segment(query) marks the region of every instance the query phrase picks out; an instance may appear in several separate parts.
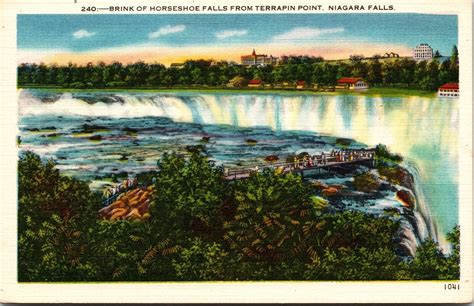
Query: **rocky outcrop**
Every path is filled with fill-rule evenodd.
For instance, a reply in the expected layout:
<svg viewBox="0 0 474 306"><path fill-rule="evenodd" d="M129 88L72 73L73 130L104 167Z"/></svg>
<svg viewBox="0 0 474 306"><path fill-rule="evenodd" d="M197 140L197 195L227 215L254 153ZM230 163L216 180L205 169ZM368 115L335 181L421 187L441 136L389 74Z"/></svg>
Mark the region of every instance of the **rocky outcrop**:
<svg viewBox="0 0 474 306"><path fill-rule="evenodd" d="M414 179L412 174L406 169L400 166L379 166L377 170L381 177L385 179L391 183L399 185L412 190L414 189Z"/></svg>
<svg viewBox="0 0 474 306"><path fill-rule="evenodd" d="M354 176L354 180L353 184L356 190L362 192L369 193L378 191L381 184L377 176L370 172L366 172L364 173L358 174Z"/></svg>
<svg viewBox="0 0 474 306"><path fill-rule="evenodd" d="M329 186L323 182L319 180L317 180L312 182L313 187L318 190L322 190L328 188Z"/></svg>
<svg viewBox="0 0 474 306"><path fill-rule="evenodd" d="M90 137L89 136L89 140L94 141L100 141L102 140L102 136L100 135L94 135Z"/></svg>
<svg viewBox="0 0 474 306"><path fill-rule="evenodd" d="M275 162L279 160L279 157L275 155L268 155L270 156L266 156L264 160L267 162Z"/></svg>
<svg viewBox="0 0 474 306"><path fill-rule="evenodd" d="M326 188L321 191L324 196L327 197L334 196L338 194L339 193L339 189L338 189L334 187L328 187L330 188Z"/></svg>
<svg viewBox="0 0 474 306"><path fill-rule="evenodd" d="M408 190L400 190L396 192L396 197L404 206L408 208L413 209L415 206L416 201L414 196L412 192Z"/></svg>
<svg viewBox="0 0 474 306"><path fill-rule="evenodd" d="M153 185L146 188L137 188L126 192L122 194L111 204L99 210L99 215L104 219L113 221L120 220L144 220L150 217L149 210L149 205L154 192Z"/></svg>

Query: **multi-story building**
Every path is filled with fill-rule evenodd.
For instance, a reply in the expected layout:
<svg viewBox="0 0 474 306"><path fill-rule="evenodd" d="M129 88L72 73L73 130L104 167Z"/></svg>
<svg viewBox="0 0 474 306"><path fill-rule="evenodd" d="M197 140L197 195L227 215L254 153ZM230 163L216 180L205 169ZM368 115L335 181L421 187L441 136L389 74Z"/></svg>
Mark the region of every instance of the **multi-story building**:
<svg viewBox="0 0 474 306"><path fill-rule="evenodd" d="M459 84L457 83L446 83L438 88L438 97L447 98L459 98Z"/></svg>
<svg viewBox="0 0 474 306"><path fill-rule="evenodd" d="M268 56L265 54L256 54L255 49L254 49L251 55L245 55L241 56L241 64L245 66L257 66L272 65L276 65L278 62L278 57L273 57L272 55Z"/></svg>
<svg viewBox="0 0 474 306"><path fill-rule="evenodd" d="M414 60L418 61L429 60L433 58L433 50L428 44L424 43L423 43L419 45L413 50L413 56Z"/></svg>

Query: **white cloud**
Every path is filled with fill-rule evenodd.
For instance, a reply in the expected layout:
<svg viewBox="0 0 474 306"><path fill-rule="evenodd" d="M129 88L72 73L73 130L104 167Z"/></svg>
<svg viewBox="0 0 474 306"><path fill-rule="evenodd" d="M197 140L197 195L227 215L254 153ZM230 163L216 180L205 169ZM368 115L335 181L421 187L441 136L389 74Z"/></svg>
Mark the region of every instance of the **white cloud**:
<svg viewBox="0 0 474 306"><path fill-rule="evenodd" d="M162 36L168 35L170 34L177 33L185 31L186 27L185 25L178 25L174 26L168 25L166 26L161 28L154 32L149 33L148 37L151 39L158 38Z"/></svg>
<svg viewBox="0 0 474 306"><path fill-rule="evenodd" d="M82 39L80 38L90 37L96 34L95 32L90 32L84 29L82 29L73 33L73 37L76 39Z"/></svg>
<svg viewBox="0 0 474 306"><path fill-rule="evenodd" d="M340 33L344 32L344 28L319 28L301 27L297 27L287 32L277 35L272 38L275 40L305 40L314 39L323 35Z"/></svg>
<svg viewBox="0 0 474 306"><path fill-rule="evenodd" d="M215 33L216 38L220 39L224 39L232 37L238 37L246 35L249 32L246 30L226 30L219 32Z"/></svg>

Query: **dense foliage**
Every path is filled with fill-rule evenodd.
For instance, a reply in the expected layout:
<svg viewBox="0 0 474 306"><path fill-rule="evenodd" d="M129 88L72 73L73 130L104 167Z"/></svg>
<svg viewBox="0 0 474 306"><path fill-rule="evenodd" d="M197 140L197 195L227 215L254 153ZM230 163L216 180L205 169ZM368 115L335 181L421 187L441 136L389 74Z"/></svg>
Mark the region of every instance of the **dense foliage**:
<svg viewBox="0 0 474 306"><path fill-rule="evenodd" d="M88 252L88 224L94 223L99 201L90 191L85 183L60 175L53 162L49 161L43 164L37 154L27 153L20 158L18 170L18 224L19 234L18 238L19 250L18 257L19 279L24 280L50 281L62 279L66 274L69 280L80 280L88 277L91 270L89 263L82 260Z"/></svg>
<svg viewBox="0 0 474 306"><path fill-rule="evenodd" d="M417 62L410 58L384 59L376 55L369 59L356 55L345 61L324 61L321 57L301 56L284 56L280 64L275 66L247 67L224 61L216 62L209 60L189 60L178 66L172 66L168 68L161 64L140 62L124 65L118 62L107 64L101 62L97 64L90 63L84 66L80 66L71 63L65 66L38 64L21 64L18 68L18 85L23 86L33 85L42 86L51 85L74 88L110 88L131 87L135 88L144 87L153 88L179 86L207 86L218 87L230 84L235 87L244 87L250 79L258 79L267 84L275 85L288 83L293 84L297 81L305 81L307 85L316 84L326 86L335 84L340 77L361 77L365 79L373 86L392 86L430 90L435 90L442 84L448 82L458 82L459 76L458 50L454 45L451 58L441 62L438 57L430 61Z"/></svg>
<svg viewBox="0 0 474 306"><path fill-rule="evenodd" d="M396 250L400 224L387 217L378 217L360 212L339 210L298 176L292 174L278 175L270 171L252 175L249 179L236 182L226 182L222 176L222 168L216 166L198 151L187 157L168 153L158 163L159 171L154 174L157 194L150 209L152 217L145 221L111 221L99 219L97 213L101 200L82 182L60 175L52 161L43 162L34 153L23 153L19 161L19 182L18 267L20 281L96 281L125 280L129 281L218 280L372 280L405 279L459 279L459 227L447 236L454 248L450 256L443 255L435 242L428 240L420 246L414 258L401 257Z"/></svg>

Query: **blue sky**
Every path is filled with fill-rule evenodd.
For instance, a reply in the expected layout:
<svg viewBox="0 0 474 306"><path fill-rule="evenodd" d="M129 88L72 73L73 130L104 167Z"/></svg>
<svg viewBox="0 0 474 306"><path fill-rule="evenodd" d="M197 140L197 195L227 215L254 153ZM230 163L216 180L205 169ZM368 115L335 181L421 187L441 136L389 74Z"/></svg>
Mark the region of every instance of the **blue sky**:
<svg viewBox="0 0 474 306"><path fill-rule="evenodd" d="M363 53L367 56L386 51L406 53L421 42L426 42L444 55L449 55L453 45L457 43L457 17L452 15L401 14L226 14L198 15L102 15L18 15L17 26L18 49L23 52L22 57L28 59L28 54L33 62L39 58L60 62L68 58L72 61L87 56L97 59L113 56L135 60L140 59L149 60L151 50L165 54L171 62L171 55L182 56L204 56L207 49L211 57L228 57L235 59L237 53L249 53L254 46L261 53L293 54L299 52L322 56L328 58L359 53Z"/></svg>

